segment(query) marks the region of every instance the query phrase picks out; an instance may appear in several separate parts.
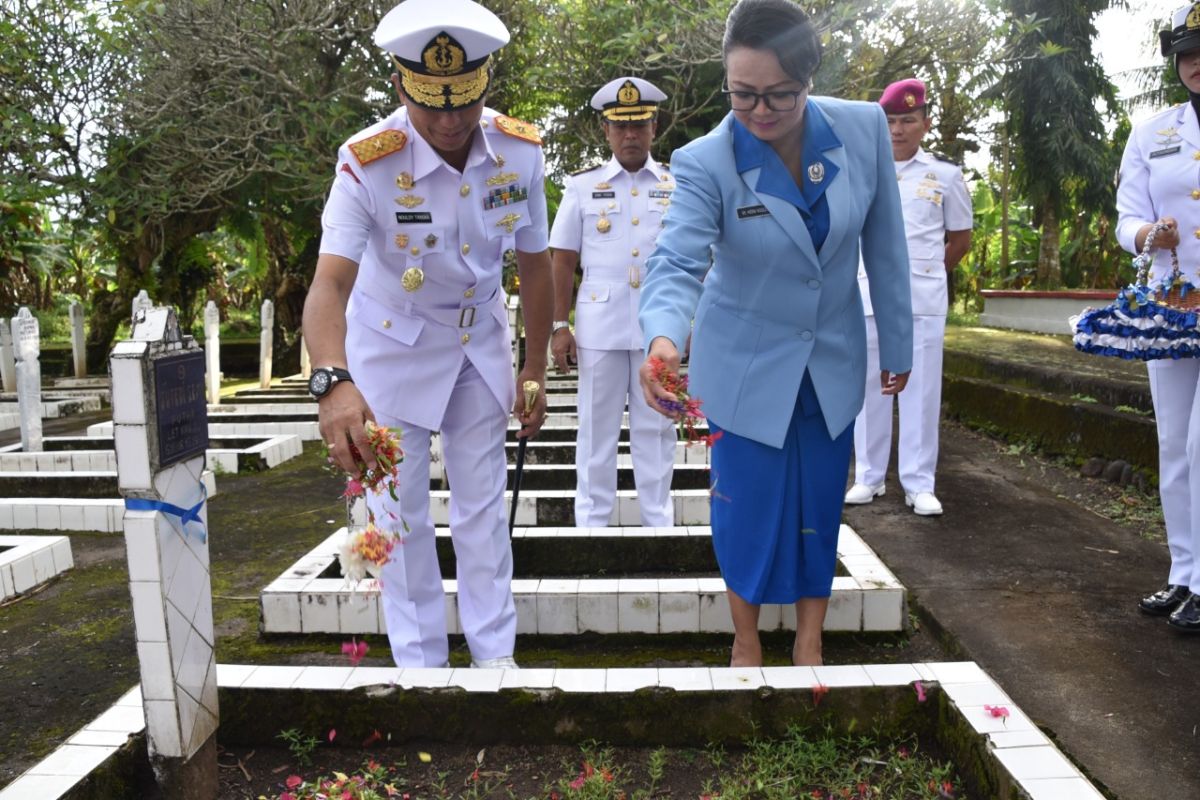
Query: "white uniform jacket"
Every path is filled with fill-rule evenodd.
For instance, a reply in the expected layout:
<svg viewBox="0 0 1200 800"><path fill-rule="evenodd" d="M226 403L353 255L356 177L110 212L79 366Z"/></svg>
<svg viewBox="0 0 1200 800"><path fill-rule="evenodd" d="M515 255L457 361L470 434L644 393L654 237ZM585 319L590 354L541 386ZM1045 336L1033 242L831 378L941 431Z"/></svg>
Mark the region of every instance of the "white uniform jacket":
<svg viewBox="0 0 1200 800"><path fill-rule="evenodd" d="M1186 103L1161 112L1137 124L1130 134L1122 158L1117 196L1118 219L1117 238L1122 247L1135 254L1135 235L1140 228L1165 216L1175 216L1179 226L1180 244L1177 249L1183 274L1194 284L1200 285L1200 147L1200 127L1193 107ZM1171 271L1171 259L1166 251L1158 251L1150 273L1153 280L1165 276Z"/></svg>
<svg viewBox="0 0 1200 800"><path fill-rule="evenodd" d="M959 165L938 158L919 148L911 160L895 163L905 225L905 232L911 270L910 281L913 315L945 316L948 308L948 277L944 261L946 231L970 230L974 225L971 199ZM860 264L858 278L866 315L873 315L869 292L869 285L865 268Z"/></svg>
<svg viewBox="0 0 1200 800"><path fill-rule="evenodd" d="M496 125L508 119L486 108L462 175L447 165L410 125L404 108L354 136L339 150L336 176L322 219L324 230L320 250L359 262L359 270L347 311L346 349L349 369L371 408L430 430L438 430L464 358L470 359L505 412L512 407L515 390L507 318L501 284L502 258L508 248L538 253L547 247L547 224L543 182L544 162L541 147ZM391 143L389 153L362 163L351 146L373 138ZM404 146L394 150L398 137L388 131L404 134Z"/></svg>
<svg viewBox="0 0 1200 800"><path fill-rule="evenodd" d="M578 347L605 350L641 350L643 342L637 315L646 258L651 254L675 185L666 167L648 157L644 167L634 175L623 168L615 157L603 165L568 177L550 236L550 247L578 252L584 275L576 300L575 336Z"/></svg>

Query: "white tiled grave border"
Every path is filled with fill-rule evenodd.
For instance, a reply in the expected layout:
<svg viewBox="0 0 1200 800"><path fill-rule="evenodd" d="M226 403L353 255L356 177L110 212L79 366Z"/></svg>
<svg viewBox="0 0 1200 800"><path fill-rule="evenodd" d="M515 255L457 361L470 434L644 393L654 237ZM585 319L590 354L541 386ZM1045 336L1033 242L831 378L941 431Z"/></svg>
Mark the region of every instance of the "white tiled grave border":
<svg viewBox="0 0 1200 800"><path fill-rule="evenodd" d="M217 438L224 436L265 436L296 435L303 441L314 441L321 439L317 420L294 422L258 422L252 423L230 422L214 422L210 419L208 430L210 437ZM109 437L113 436L113 422L108 421L90 425L87 429L87 436Z"/></svg>
<svg viewBox="0 0 1200 800"><path fill-rule="evenodd" d="M665 578L561 579L514 579L512 583L520 634L633 633L733 633L724 581L719 578ZM342 527L262 590L261 599L264 633L326 633L357 634L386 632L377 582L368 578L353 591L341 578L316 578L334 562L347 530ZM824 629L831 631L900 631L906 623L906 589L853 530L844 524L839 532L838 557L849 576L835 577ZM667 528L516 528L514 538L556 539L563 544L580 537L710 537L710 528L699 526ZM761 630L795 630L795 606L763 605L760 617ZM457 611L456 580L445 580L447 631L461 634ZM449 536L448 530L439 530L438 536Z"/></svg>
<svg viewBox="0 0 1200 800"><path fill-rule="evenodd" d="M105 533L123 533L124 500L120 498L0 498L0 530L40 530L93 531ZM206 469L202 474L209 500L217 495L217 485L214 473Z"/></svg>
<svg viewBox="0 0 1200 800"><path fill-rule="evenodd" d="M0 448L0 472L68 472L72 473L106 471L114 474L117 468L115 451L111 448L91 450L45 451L33 453L22 453L20 442ZM206 452L206 468L233 474L239 471L238 458L241 454L260 455L270 469L301 454L303 446L299 436L289 435L271 435L260 443L244 449L224 448L209 448ZM105 438L94 436L90 438Z"/></svg>
<svg viewBox="0 0 1200 800"><path fill-rule="evenodd" d="M987 737L990 752L1012 781L1033 800L1104 800L1103 796L1072 764L989 675L974 662L935 662L911 664L744 668L655 668L475 670L467 668L414 668L217 665L218 685L223 688L323 691L351 691L365 686L393 685L402 689L460 688L468 692L493 693L503 689L555 690L602 694L630 693L646 687L662 687L681 692L754 691L768 686L777 690L806 691L820 684L832 689L908 685L918 680L938 683L978 735ZM129 737L144 730L141 691L137 686L58 749L0 791L0 800L57 800L123 746ZM1010 713L1006 719L993 717L984 706L1003 705Z"/></svg>
<svg viewBox="0 0 1200 800"><path fill-rule="evenodd" d="M69 539L64 536L34 536L0 535L0 548L9 548L0 551L0 602L30 590L74 566Z"/></svg>

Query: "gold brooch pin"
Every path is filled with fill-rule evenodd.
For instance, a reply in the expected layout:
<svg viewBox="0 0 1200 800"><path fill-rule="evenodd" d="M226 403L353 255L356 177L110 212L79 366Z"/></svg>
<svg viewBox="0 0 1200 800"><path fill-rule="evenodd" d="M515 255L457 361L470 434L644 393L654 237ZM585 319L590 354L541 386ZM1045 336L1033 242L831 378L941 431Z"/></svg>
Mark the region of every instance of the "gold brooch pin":
<svg viewBox="0 0 1200 800"><path fill-rule="evenodd" d="M502 154L496 154L493 159L494 164L496 168L501 168L505 165L506 161Z"/></svg>
<svg viewBox="0 0 1200 800"><path fill-rule="evenodd" d="M521 218L521 214L509 213L496 222L496 227L503 227L507 233L512 233L515 223Z"/></svg>
<svg viewBox="0 0 1200 800"><path fill-rule="evenodd" d="M394 241L397 247L401 249L406 248L408 245L410 240L408 235L403 233L395 235Z"/></svg>
<svg viewBox="0 0 1200 800"><path fill-rule="evenodd" d="M406 208L411 209L417 207L425 202L425 198L413 195L405 195L394 199L396 203Z"/></svg>
<svg viewBox="0 0 1200 800"><path fill-rule="evenodd" d="M602 209L601 215L596 224L596 228L599 233L604 234L608 233L611 229L611 223L607 216L607 211Z"/></svg>
<svg viewBox="0 0 1200 800"><path fill-rule="evenodd" d="M411 174L407 172L402 172L396 179L396 184L399 189L407 191L412 189L415 184L414 180Z"/></svg>
<svg viewBox="0 0 1200 800"><path fill-rule="evenodd" d="M597 184L593 187L597 190L607 190L612 188L608 182L601 182Z"/></svg>

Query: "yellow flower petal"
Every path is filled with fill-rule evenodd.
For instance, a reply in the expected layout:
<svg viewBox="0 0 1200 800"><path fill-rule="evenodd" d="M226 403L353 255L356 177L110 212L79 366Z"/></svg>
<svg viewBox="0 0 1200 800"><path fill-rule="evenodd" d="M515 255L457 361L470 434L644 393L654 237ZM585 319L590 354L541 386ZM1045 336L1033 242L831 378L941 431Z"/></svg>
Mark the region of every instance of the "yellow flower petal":
<svg viewBox="0 0 1200 800"><path fill-rule="evenodd" d="M432 756L428 753L423 751L418 753L419 760L423 763L430 763L432 760Z"/></svg>

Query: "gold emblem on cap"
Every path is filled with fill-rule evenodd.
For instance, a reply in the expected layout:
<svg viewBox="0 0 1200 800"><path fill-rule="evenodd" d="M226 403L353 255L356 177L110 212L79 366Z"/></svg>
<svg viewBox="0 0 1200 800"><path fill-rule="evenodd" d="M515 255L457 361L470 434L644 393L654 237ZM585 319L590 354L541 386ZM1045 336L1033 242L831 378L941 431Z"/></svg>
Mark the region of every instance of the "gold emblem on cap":
<svg viewBox="0 0 1200 800"><path fill-rule="evenodd" d="M906 105L910 108L914 108L916 105L916 98L914 93L910 92L906 92L903 99Z"/></svg>
<svg viewBox="0 0 1200 800"><path fill-rule="evenodd" d="M443 32L434 37L422 54L422 61L426 69L430 74L442 76L453 75L460 73L466 61L466 54L460 45L447 34Z"/></svg>
<svg viewBox="0 0 1200 800"><path fill-rule="evenodd" d="M396 185L399 189L407 191L413 188L415 184L413 177L409 172L401 172L399 176L396 179Z"/></svg>
<svg viewBox="0 0 1200 800"><path fill-rule="evenodd" d="M521 214L509 213L496 222L496 227L503 227L507 233L512 233L514 225L521 217Z"/></svg>
<svg viewBox="0 0 1200 800"><path fill-rule="evenodd" d="M396 203L406 208L411 209L423 204L425 202L425 198L413 195L405 195L394 199Z"/></svg>
<svg viewBox="0 0 1200 800"><path fill-rule="evenodd" d="M419 267L410 267L403 273L401 282L403 289L407 292L416 292L423 286L424 278L424 273Z"/></svg>
<svg viewBox="0 0 1200 800"><path fill-rule="evenodd" d="M407 247L410 240L408 235L403 233L395 235L394 242L398 248L402 249Z"/></svg>
<svg viewBox="0 0 1200 800"><path fill-rule="evenodd" d="M1186 27L1190 30L1200 27L1200 3L1195 3L1186 18Z"/></svg>
<svg viewBox="0 0 1200 800"><path fill-rule="evenodd" d="M487 178L486 183L490 186L496 186L510 184L516 182L519 178L518 173L507 172L503 172L494 176Z"/></svg>
<svg viewBox="0 0 1200 800"><path fill-rule="evenodd" d="M810 181L814 183L821 183L825 175L825 168L822 162L817 162L812 164L808 167L807 174Z"/></svg>
<svg viewBox="0 0 1200 800"><path fill-rule="evenodd" d="M611 229L611 223L607 216L607 210L603 209L602 208L600 217L596 224L596 229L599 233L604 234L608 233Z"/></svg>
<svg viewBox="0 0 1200 800"><path fill-rule="evenodd" d="M438 238L436 234L430 233L425 237L424 242L427 248L433 248L438 242Z"/></svg>
<svg viewBox="0 0 1200 800"><path fill-rule="evenodd" d="M635 105L639 103L641 99L640 89L630 80L626 80L617 93L617 100L623 105Z"/></svg>

